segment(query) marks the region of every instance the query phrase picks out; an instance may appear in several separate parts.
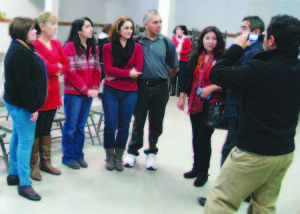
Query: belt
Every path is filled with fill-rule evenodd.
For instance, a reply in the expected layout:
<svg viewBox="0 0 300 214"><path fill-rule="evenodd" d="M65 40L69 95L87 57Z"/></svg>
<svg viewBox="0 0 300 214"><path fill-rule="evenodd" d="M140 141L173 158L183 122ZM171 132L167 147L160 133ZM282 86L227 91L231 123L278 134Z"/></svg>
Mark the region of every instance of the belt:
<svg viewBox="0 0 300 214"><path fill-rule="evenodd" d="M168 79L139 79L138 82L146 85L151 87L157 85L159 85L160 84L168 81Z"/></svg>

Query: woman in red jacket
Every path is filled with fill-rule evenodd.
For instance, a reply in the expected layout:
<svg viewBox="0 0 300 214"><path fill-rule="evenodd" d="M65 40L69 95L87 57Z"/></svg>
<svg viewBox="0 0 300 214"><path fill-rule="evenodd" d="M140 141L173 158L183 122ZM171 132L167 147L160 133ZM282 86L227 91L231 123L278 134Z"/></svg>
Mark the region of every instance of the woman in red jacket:
<svg viewBox="0 0 300 214"><path fill-rule="evenodd" d="M46 100L43 106L38 111L39 113L36 125L34 145L32 149L30 165L31 165L31 178L40 181L41 177L39 170L45 171L55 175L60 175L61 171L55 168L51 165L51 136L50 134L54 117L58 106L59 108L62 104L60 96L60 89L59 76L70 70L69 62L61 44L59 41L53 38L56 34L58 26L58 18L49 12L42 12L37 19L37 24L39 27L39 38L32 43L45 62L48 70L48 83ZM40 155L40 161L39 166L37 165L39 158Z"/></svg>
<svg viewBox="0 0 300 214"><path fill-rule="evenodd" d="M73 169L78 169L81 167L85 168L88 166L86 161L84 159L83 149L85 137L84 127L87 121L93 98L97 96L100 83L100 74L99 53L95 43L95 40L93 36L94 31L92 22L89 18L86 17L76 20L72 24L72 25L69 37L64 47L66 53L70 63L70 71L64 75L64 107L66 118L64 125L62 140L63 156L62 163Z"/></svg>
<svg viewBox="0 0 300 214"><path fill-rule="evenodd" d="M191 43L190 39L187 35L187 29L185 25L178 25L176 28L176 36L173 37L172 40L174 43L178 57L179 63L179 72L171 78L170 84L171 88L171 92L170 96L174 96L175 94L179 97L179 84L177 84L177 77L178 79L178 83L183 76L184 76L184 72L188 65L188 59L189 61L188 54L190 53L191 49Z"/></svg>
<svg viewBox="0 0 300 214"><path fill-rule="evenodd" d="M105 120L104 133L104 146L106 153L106 167L109 171L115 169L119 171L123 170L122 158L126 145L128 137L130 123L137 100L138 95L137 78L141 74L143 63L143 54L141 45L133 41L134 25L133 21L128 17L120 16L113 25L108 39L112 43L105 44L103 48L103 56L104 70L106 75L104 85L102 100Z"/></svg>

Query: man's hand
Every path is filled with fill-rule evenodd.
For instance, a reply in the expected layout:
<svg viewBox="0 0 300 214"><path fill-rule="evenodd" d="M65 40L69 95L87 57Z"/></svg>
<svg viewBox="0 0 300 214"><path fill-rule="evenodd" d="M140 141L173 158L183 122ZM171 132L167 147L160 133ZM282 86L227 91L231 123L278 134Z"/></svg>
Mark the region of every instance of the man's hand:
<svg viewBox="0 0 300 214"><path fill-rule="evenodd" d="M235 44L239 45L240 46L244 49L249 45L250 41L246 40L248 39L248 34L250 33L246 33L242 34L235 38L234 43Z"/></svg>
<svg viewBox="0 0 300 214"><path fill-rule="evenodd" d="M179 67L174 67L176 68L170 68L169 71L169 76L170 80L179 70Z"/></svg>

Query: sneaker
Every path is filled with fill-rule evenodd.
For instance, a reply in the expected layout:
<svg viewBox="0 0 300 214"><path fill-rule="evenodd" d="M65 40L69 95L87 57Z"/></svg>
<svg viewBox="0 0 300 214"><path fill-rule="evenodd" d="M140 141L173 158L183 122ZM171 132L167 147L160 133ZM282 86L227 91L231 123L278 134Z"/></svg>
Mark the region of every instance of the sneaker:
<svg viewBox="0 0 300 214"><path fill-rule="evenodd" d="M147 170L156 170L158 167L156 160L156 154L148 154L147 157L145 166Z"/></svg>
<svg viewBox="0 0 300 214"><path fill-rule="evenodd" d="M125 159L123 164L125 167L129 167L130 168L134 167L134 165L136 161L137 156L130 154L128 154Z"/></svg>

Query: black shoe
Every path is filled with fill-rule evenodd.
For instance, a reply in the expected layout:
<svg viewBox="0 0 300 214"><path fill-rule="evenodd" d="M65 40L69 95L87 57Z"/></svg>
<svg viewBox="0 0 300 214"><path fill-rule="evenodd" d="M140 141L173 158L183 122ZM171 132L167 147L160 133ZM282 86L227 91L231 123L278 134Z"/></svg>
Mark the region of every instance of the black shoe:
<svg viewBox="0 0 300 214"><path fill-rule="evenodd" d="M69 167L69 168L76 169L80 169L80 165L77 161L73 161L75 162L72 162L64 164L65 165Z"/></svg>
<svg viewBox="0 0 300 214"><path fill-rule="evenodd" d="M182 175L185 177L183 178L189 179L196 178L198 173L194 168L190 171L183 174L185 175Z"/></svg>
<svg viewBox="0 0 300 214"><path fill-rule="evenodd" d="M201 197L198 198L198 203L202 206L204 207L206 202L207 198Z"/></svg>
<svg viewBox="0 0 300 214"><path fill-rule="evenodd" d="M18 191L19 195L24 197L30 200L35 201L39 201L41 200L41 196L38 195L31 186L31 185L29 186L18 186Z"/></svg>
<svg viewBox="0 0 300 214"><path fill-rule="evenodd" d="M89 167L88 166L87 162L84 160L78 160L77 163L79 163L80 167L85 168Z"/></svg>
<svg viewBox="0 0 300 214"><path fill-rule="evenodd" d="M18 175L13 175L9 174L7 177L7 184L10 185L19 185L20 182L19 177Z"/></svg>
<svg viewBox="0 0 300 214"><path fill-rule="evenodd" d="M204 186L208 179L208 175L202 176L204 175L198 175L195 181L194 182L194 186L196 187L200 187Z"/></svg>
<svg viewBox="0 0 300 214"><path fill-rule="evenodd" d="M251 199L251 198L250 194L246 199L244 199L245 202L250 203Z"/></svg>

